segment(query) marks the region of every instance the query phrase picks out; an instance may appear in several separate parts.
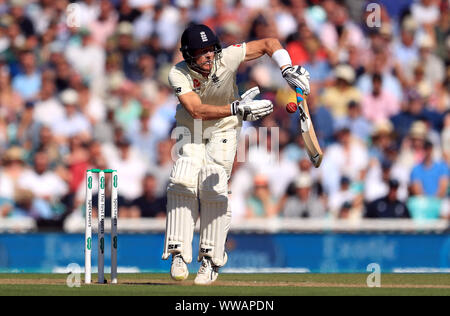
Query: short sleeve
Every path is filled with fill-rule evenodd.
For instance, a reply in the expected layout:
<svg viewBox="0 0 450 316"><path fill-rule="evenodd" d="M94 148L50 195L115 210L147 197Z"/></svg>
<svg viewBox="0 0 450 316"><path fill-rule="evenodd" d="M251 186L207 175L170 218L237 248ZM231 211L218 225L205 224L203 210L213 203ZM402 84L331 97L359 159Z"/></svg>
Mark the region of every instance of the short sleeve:
<svg viewBox="0 0 450 316"><path fill-rule="evenodd" d="M169 82L169 83L173 90L176 96L179 96L189 92L193 90L192 89L189 80L185 74L179 69L175 66L170 70L168 78Z"/></svg>
<svg viewBox="0 0 450 316"><path fill-rule="evenodd" d="M439 170L440 178L446 178L448 179L450 175L450 170L448 166L445 162L442 162L441 161Z"/></svg>
<svg viewBox="0 0 450 316"><path fill-rule="evenodd" d="M246 54L246 44L244 43L240 43L242 44L237 44L226 47L228 48L223 49L223 61L226 67L234 72L236 72L240 64L244 61Z"/></svg>

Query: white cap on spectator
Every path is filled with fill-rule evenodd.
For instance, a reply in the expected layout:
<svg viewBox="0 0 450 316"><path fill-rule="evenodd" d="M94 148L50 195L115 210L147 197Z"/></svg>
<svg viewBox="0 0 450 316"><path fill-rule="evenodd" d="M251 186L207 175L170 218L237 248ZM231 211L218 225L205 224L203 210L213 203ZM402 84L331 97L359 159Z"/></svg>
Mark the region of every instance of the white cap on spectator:
<svg viewBox="0 0 450 316"><path fill-rule="evenodd" d="M392 25L389 23L383 23L380 28L379 31L381 35L392 36L393 32L392 29Z"/></svg>
<svg viewBox="0 0 450 316"><path fill-rule="evenodd" d="M119 24L117 28L117 33L120 35L132 35L133 33L133 26L131 23L124 21Z"/></svg>
<svg viewBox="0 0 450 316"><path fill-rule="evenodd" d="M11 0L11 2L10 3L12 7L22 7L26 5L27 3L27 1L23 0Z"/></svg>
<svg viewBox="0 0 450 316"><path fill-rule="evenodd" d="M306 173L302 173L295 181L295 184L296 188L307 188L311 187L312 183L312 179L310 175Z"/></svg>
<svg viewBox="0 0 450 316"><path fill-rule="evenodd" d="M353 68L349 65L343 64L336 66L334 71L336 79L342 79L349 83L352 83L355 79L355 72Z"/></svg>
<svg viewBox="0 0 450 316"><path fill-rule="evenodd" d="M427 127L425 123L421 121L417 121L413 123L410 129L409 135L413 138L425 139L427 135Z"/></svg>
<svg viewBox="0 0 450 316"><path fill-rule="evenodd" d="M175 3L177 7L182 8L188 8L192 7L193 3L193 1L191 0L176 0Z"/></svg>
<svg viewBox="0 0 450 316"><path fill-rule="evenodd" d="M420 39L419 43L419 47L422 48L433 48L434 45L433 40L430 35L423 35Z"/></svg>
<svg viewBox="0 0 450 316"><path fill-rule="evenodd" d="M14 146L5 151L2 158L4 162L15 161L23 161L24 159L24 152L22 148L17 146Z"/></svg>
<svg viewBox="0 0 450 316"><path fill-rule="evenodd" d="M425 98L427 98L431 96L432 92L432 88L428 81L422 81L417 84L417 90L420 95Z"/></svg>
<svg viewBox="0 0 450 316"><path fill-rule="evenodd" d="M75 90L71 89L65 89L61 94L61 101L66 105L73 105L77 103L78 101L78 94Z"/></svg>
<svg viewBox="0 0 450 316"><path fill-rule="evenodd" d="M403 30L411 32L415 32L418 26L417 23L414 18L410 17L407 17L403 20L402 27Z"/></svg>
<svg viewBox="0 0 450 316"><path fill-rule="evenodd" d="M394 131L392 123L388 120L383 120L378 122L374 125L374 126L372 135L375 136L382 134L390 134Z"/></svg>

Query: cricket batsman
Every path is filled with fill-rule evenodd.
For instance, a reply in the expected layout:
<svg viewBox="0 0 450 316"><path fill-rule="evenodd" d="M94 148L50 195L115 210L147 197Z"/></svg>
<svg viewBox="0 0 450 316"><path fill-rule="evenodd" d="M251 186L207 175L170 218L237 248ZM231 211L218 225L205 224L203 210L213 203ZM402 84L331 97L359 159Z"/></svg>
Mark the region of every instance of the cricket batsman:
<svg viewBox="0 0 450 316"><path fill-rule="evenodd" d="M173 166L167 190L167 207L166 230L163 259L167 260L172 254L171 276L174 280L183 281L189 276L187 264L192 262L192 243L195 223L200 216L200 244L198 258L201 265L194 282L198 285L209 285L217 279L219 268L226 264L225 242L231 221L231 212L228 201L228 184L237 146L237 129L242 126L242 121L257 121L273 112L273 103L268 100L253 100L259 92L258 87L251 88L239 98L236 82L236 74L240 64L268 54L280 68L282 75L292 88L300 87L305 94L309 94L309 74L303 67L293 66L289 55L277 39L268 38L230 46L223 50L218 39L211 29L204 25L191 25L183 33L181 39L181 50L184 60L172 67L169 76L169 82L179 100L176 113L177 126L185 129L181 154ZM199 121L202 128L197 128Z"/></svg>

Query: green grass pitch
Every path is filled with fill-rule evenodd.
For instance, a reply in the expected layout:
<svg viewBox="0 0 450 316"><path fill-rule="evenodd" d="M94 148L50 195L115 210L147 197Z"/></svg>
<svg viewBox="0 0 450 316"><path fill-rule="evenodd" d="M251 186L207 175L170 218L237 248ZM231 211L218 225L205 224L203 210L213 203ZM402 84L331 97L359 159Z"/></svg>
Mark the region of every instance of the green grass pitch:
<svg viewBox="0 0 450 316"><path fill-rule="evenodd" d="M381 288L368 288L366 284L367 274L221 274L216 282L210 286L197 286L193 284L194 275L190 275L187 281L179 282L172 281L167 274L119 274L119 284L109 284L103 285L95 284L96 275L92 276L93 285L85 285L81 275L81 286L71 288L66 285L67 274L0 274L0 296L42 295L55 296L100 295L115 296L125 295L176 296L265 296L340 295L368 295L437 295L450 296L450 274L381 274ZM105 279L110 279L108 274Z"/></svg>

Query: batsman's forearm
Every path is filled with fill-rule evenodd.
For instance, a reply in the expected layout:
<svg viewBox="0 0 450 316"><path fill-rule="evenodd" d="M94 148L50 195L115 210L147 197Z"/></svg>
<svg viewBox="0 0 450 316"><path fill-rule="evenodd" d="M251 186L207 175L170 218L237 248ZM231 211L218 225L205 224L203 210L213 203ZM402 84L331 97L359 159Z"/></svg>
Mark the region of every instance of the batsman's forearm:
<svg viewBox="0 0 450 316"><path fill-rule="evenodd" d="M273 53L278 50L283 49L283 47L279 40L275 38L267 38L265 42L265 53L271 57L272 57Z"/></svg>
<svg viewBox="0 0 450 316"><path fill-rule="evenodd" d="M201 104L197 106L196 106L194 110L190 113L193 118L195 119L208 120L212 120L224 118L232 115L230 107L230 104L220 106L205 104Z"/></svg>

